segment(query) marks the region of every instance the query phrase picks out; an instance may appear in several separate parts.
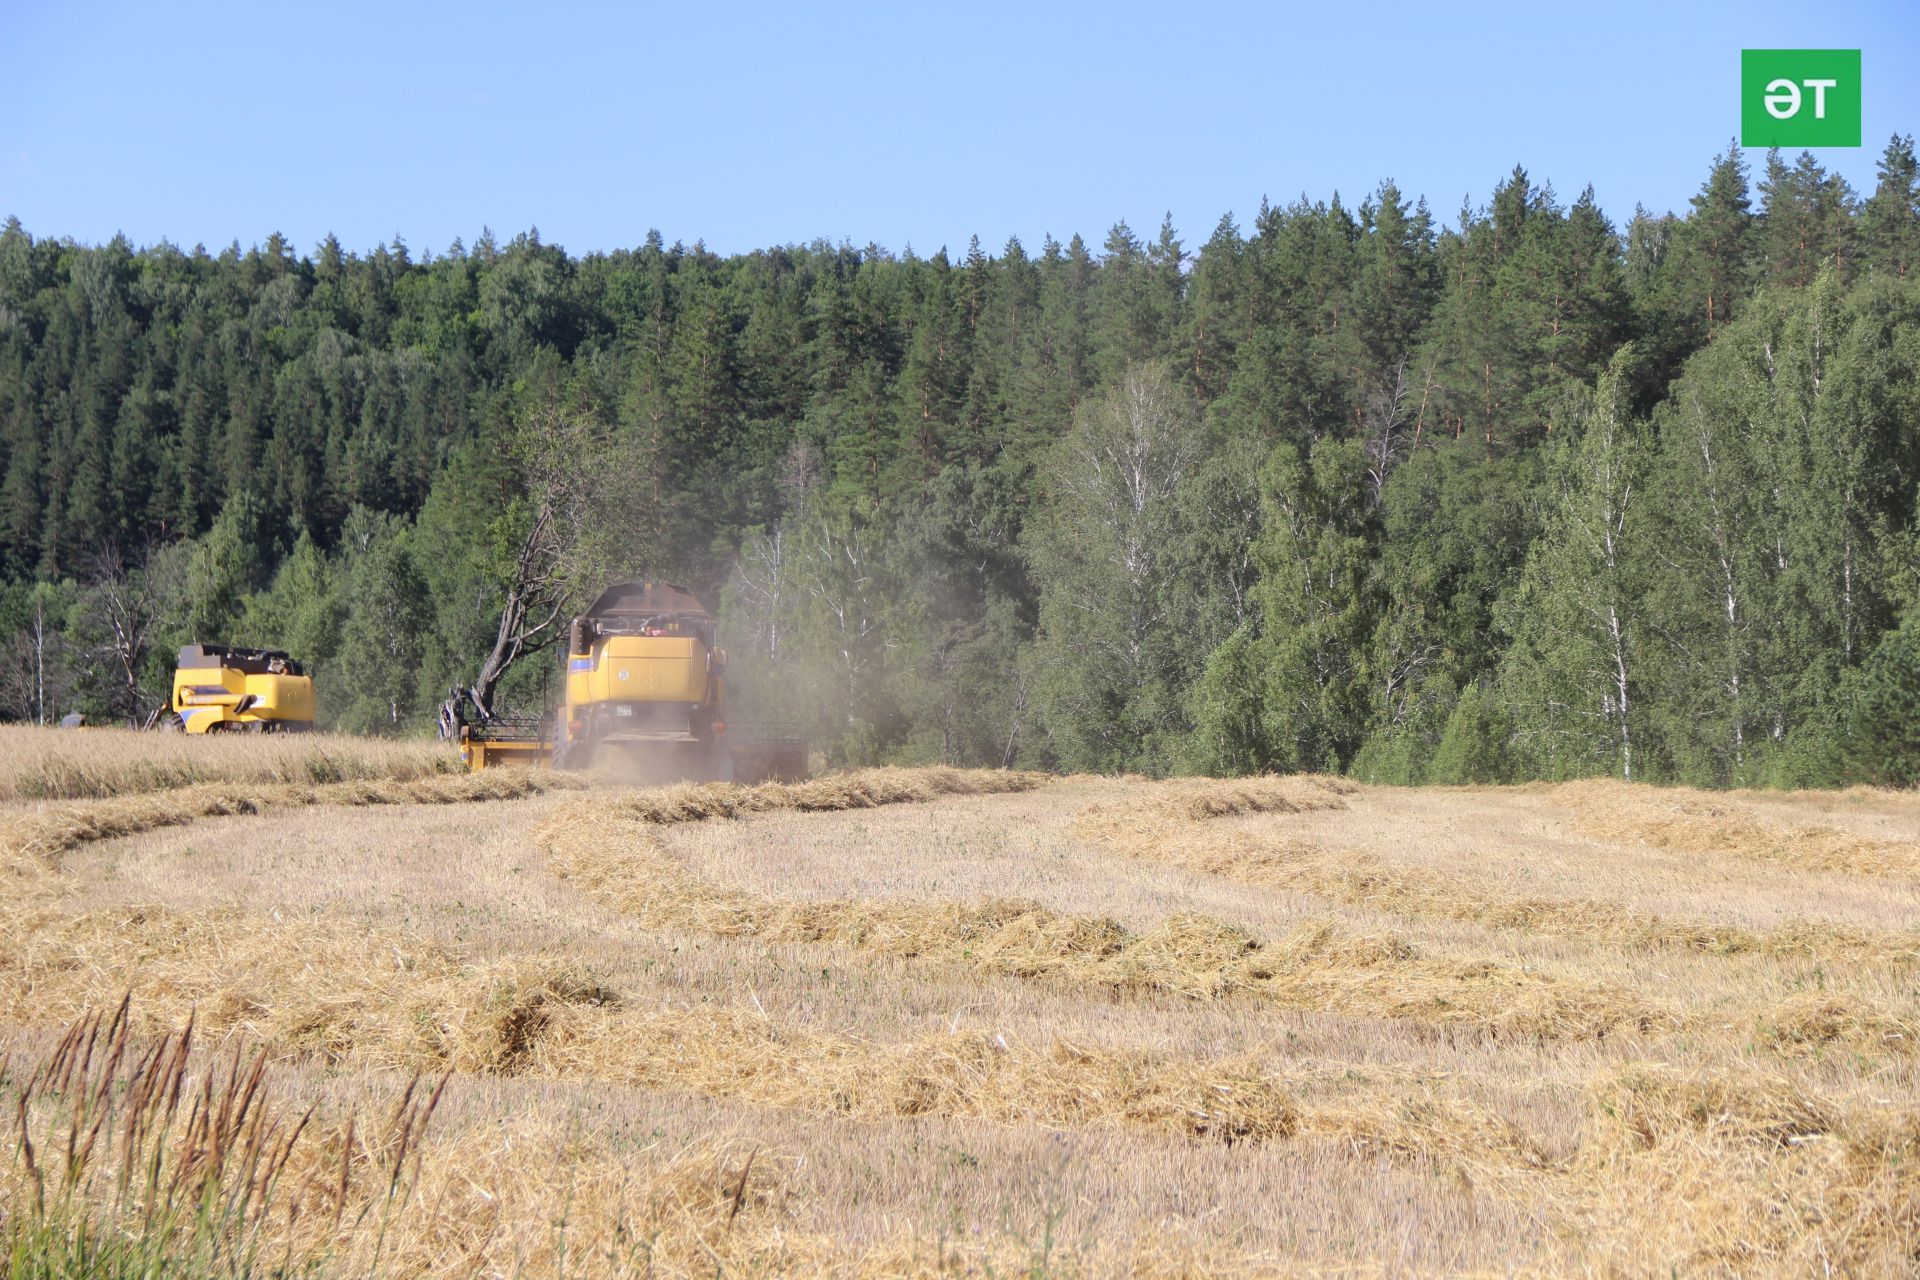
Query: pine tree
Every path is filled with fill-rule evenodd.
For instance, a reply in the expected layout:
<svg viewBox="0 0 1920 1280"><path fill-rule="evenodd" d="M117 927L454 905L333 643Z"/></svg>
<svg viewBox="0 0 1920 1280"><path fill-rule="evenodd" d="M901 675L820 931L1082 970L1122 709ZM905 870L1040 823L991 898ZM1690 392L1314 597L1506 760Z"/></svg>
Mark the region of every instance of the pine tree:
<svg viewBox="0 0 1920 1280"><path fill-rule="evenodd" d="M1821 270L1830 268L1845 274L1851 267L1853 193L1843 179L1824 170L1809 152L1802 152L1792 169L1787 167L1776 150L1768 153L1766 176L1759 186L1767 202L1761 221L1761 271L1770 282L1795 287L1809 285Z"/></svg>
<svg viewBox="0 0 1920 1280"><path fill-rule="evenodd" d="M1920 268L1920 162L1916 158L1913 136L1894 135L1878 164L1879 177L1875 192L1861 205L1858 232L1864 261L1870 269L1901 279L1911 278Z"/></svg>
<svg viewBox="0 0 1920 1280"><path fill-rule="evenodd" d="M914 271L913 284L916 292L911 332L901 376L901 437L917 456L914 472L921 476L933 473L947 457L964 402L969 371L968 350L970 344L950 262L943 248Z"/></svg>
<svg viewBox="0 0 1920 1280"><path fill-rule="evenodd" d="M1110 227L1090 296L1092 337L1095 365L1103 382L1112 382L1134 363L1154 358L1165 350L1158 341L1162 336L1163 317L1155 270L1146 248L1123 219Z"/></svg>
<svg viewBox="0 0 1920 1280"><path fill-rule="evenodd" d="M1353 287L1354 325L1366 353L1366 364L1376 375L1409 358L1437 300L1439 279L1431 217L1423 200L1410 206L1393 182L1386 180L1360 210L1361 235Z"/></svg>
<svg viewBox="0 0 1920 1280"><path fill-rule="evenodd" d="M1752 213L1745 160L1737 144L1731 144L1725 154L1716 157L1705 185L1691 200L1692 212L1683 224L1675 268L1681 293L1686 297L1698 328L1708 336L1732 319L1738 302L1750 288L1754 258L1755 219Z"/></svg>
<svg viewBox="0 0 1920 1280"><path fill-rule="evenodd" d="M1191 275L1186 329L1181 342L1187 353L1183 372L1203 406L1225 394L1238 349L1247 332L1244 244L1230 214L1223 216L1198 256Z"/></svg>
<svg viewBox="0 0 1920 1280"><path fill-rule="evenodd" d="M1488 443L1506 438L1517 398L1525 394L1517 379L1526 342L1515 326L1522 320L1506 303L1499 276L1508 259L1519 249L1523 229L1538 210L1540 199L1523 168L1516 167L1510 178L1495 189L1492 214L1463 207L1458 229L1442 236L1440 256L1446 283L1430 332L1429 359L1436 368L1445 391L1445 412L1453 435L1470 434Z"/></svg>

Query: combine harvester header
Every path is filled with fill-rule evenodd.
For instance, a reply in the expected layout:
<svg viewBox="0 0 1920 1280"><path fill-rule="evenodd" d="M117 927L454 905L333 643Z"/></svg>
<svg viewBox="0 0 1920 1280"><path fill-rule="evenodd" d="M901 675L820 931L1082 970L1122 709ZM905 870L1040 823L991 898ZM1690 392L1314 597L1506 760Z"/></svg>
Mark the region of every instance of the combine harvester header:
<svg viewBox="0 0 1920 1280"><path fill-rule="evenodd" d="M799 736L730 736L725 718L725 653L715 643L715 619L693 594L671 583L627 582L608 587L569 627L565 659L566 697L556 725L548 732L545 718L494 716L460 721L457 740L470 768L548 763L557 768L610 768L649 783L682 780L736 780L746 782L799 778L806 774L806 744Z"/></svg>

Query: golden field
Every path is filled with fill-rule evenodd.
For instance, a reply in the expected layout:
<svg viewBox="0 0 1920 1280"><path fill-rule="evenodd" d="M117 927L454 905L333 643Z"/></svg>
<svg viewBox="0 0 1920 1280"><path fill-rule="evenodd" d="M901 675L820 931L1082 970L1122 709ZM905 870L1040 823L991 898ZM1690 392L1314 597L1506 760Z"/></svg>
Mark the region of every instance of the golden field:
<svg viewBox="0 0 1920 1280"><path fill-rule="evenodd" d="M86 1222L149 1235L167 1185L216 1186L234 1210L211 1225L233 1274L315 1263L325 1272L392 1275L1904 1275L1920 1267L1920 800L1888 792L1713 794L1612 784L1401 790L1312 777L1166 782L947 770L880 770L791 785L630 788L541 773L455 774L432 748L316 739L275 755L145 735L8 732L0 792L0 1127L8 1132L0 1195L5 1222Z"/></svg>

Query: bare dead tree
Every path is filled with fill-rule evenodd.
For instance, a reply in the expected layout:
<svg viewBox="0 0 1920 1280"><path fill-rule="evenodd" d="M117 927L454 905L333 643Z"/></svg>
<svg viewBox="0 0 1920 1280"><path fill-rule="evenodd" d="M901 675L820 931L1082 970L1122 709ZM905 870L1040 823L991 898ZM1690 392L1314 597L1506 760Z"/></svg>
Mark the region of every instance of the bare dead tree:
<svg viewBox="0 0 1920 1280"><path fill-rule="evenodd" d="M441 735L454 734L466 702L483 718L494 717L497 687L514 663L555 643L568 608L603 587L613 564L631 561L652 542L654 505L643 500L652 480L652 450L615 434L587 415L546 409L531 416L514 435L511 448L519 489L493 521L500 608L495 640L470 684L454 689L439 711Z"/></svg>
<svg viewBox="0 0 1920 1280"><path fill-rule="evenodd" d="M781 657L785 621L792 607L792 582L795 572L792 539L778 524L772 530L752 536L742 548L732 576L742 629L748 634L751 653L776 663Z"/></svg>
<svg viewBox="0 0 1920 1280"><path fill-rule="evenodd" d="M1407 379L1406 359L1404 355L1396 364L1390 376L1367 392L1362 412L1369 492L1369 508L1380 506L1388 477L1406 452L1407 404L1410 389Z"/></svg>
<svg viewBox="0 0 1920 1280"><path fill-rule="evenodd" d="M33 610L26 626L15 632L0 655L0 714L39 725L51 723L59 706L66 700L71 688L71 677L66 663L66 639L47 616L45 598L37 591L33 599Z"/></svg>
<svg viewBox="0 0 1920 1280"><path fill-rule="evenodd" d="M166 623L165 611L177 573L177 561L164 555L152 556L137 564L128 558L116 544L108 543L96 554L91 569L87 617L96 640L92 656L106 669L107 699L115 717L124 718L131 728L141 726L156 699L143 686L142 671L154 640Z"/></svg>
<svg viewBox="0 0 1920 1280"><path fill-rule="evenodd" d="M776 477L786 510L790 513L796 512L807 500L807 496L822 480L826 460L819 449L808 437L800 436L793 441L783 456Z"/></svg>

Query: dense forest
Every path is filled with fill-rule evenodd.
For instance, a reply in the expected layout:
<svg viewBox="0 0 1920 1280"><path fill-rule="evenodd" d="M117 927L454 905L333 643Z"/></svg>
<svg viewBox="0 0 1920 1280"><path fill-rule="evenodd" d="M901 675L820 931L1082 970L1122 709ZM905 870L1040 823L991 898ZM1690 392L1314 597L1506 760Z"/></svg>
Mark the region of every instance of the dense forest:
<svg viewBox="0 0 1920 1280"><path fill-rule="evenodd" d="M1150 772L1319 769L1402 783L1614 775L1719 785L1914 779L1920 751L1920 172L1911 138L1893 139L1866 194L1804 156L1717 156L1687 211L1611 224L1588 189L1569 204L1518 168L1449 224L1388 181L1358 204L1304 199L1221 220L1195 249L1173 228L928 255L818 243L726 257L650 235L639 249L575 257L531 233L416 255L399 239L357 255L330 238L305 257L277 235L251 250L74 244L6 223L0 247L0 717L140 721L164 699L174 646L191 639L286 647L315 670L325 722L359 732L430 733L439 701L500 654L499 704L536 709L559 693L549 623L618 574L684 582L717 607L744 716L799 721L831 762L945 761Z"/></svg>

